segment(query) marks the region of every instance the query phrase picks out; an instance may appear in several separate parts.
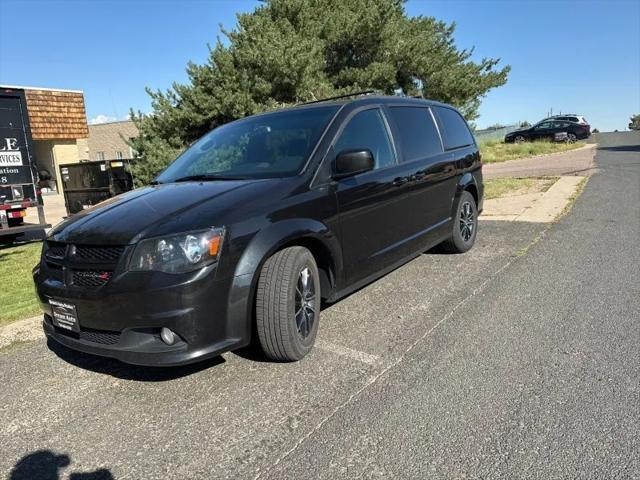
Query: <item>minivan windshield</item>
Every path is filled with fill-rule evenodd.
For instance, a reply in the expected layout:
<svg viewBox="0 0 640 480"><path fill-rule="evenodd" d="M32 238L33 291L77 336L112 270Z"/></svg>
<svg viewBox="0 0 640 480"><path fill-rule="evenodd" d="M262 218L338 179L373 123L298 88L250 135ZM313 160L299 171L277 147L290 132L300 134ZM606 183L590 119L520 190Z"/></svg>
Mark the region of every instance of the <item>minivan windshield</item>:
<svg viewBox="0 0 640 480"><path fill-rule="evenodd" d="M285 177L297 174L306 162L328 123L338 110L339 106L323 106L270 113L244 119L216 128L204 136L184 152L163 172L156 179L156 183L167 183L194 180L200 181L213 180L226 180Z"/></svg>

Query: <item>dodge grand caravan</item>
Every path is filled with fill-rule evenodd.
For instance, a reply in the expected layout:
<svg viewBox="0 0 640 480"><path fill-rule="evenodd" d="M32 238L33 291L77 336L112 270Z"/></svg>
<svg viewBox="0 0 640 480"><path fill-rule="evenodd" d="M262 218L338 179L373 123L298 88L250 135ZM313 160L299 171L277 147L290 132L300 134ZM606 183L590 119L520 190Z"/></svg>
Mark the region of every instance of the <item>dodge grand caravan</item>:
<svg viewBox="0 0 640 480"><path fill-rule="evenodd" d="M354 99L324 101L248 117L214 129L181 154L151 185L120 195L65 220L51 231L44 243L41 260L33 273L47 336L69 348L143 365L177 365L193 362L248 345L255 338L270 359L286 362L301 359L311 350L318 330L321 304L337 300L440 243L448 252L467 252L475 242L483 195L480 153L466 122L454 108L435 102L410 98L366 96Z"/></svg>

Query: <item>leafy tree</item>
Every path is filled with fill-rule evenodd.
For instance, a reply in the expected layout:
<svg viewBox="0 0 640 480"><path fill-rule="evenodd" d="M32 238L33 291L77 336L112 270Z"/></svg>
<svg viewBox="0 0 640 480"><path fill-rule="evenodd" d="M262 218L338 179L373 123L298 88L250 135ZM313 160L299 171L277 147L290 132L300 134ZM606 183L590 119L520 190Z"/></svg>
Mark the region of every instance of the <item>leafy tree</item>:
<svg viewBox="0 0 640 480"><path fill-rule="evenodd" d="M473 49L457 49L453 37L455 25L424 16L407 17L402 0L266 0L254 12L238 15L236 30L223 32L228 41L225 45L218 39L205 64L188 63L187 70L189 81L186 85L175 83L167 92L146 90L151 97L153 112L148 115L131 112L141 134L131 144L140 157L134 166L134 175L139 183L148 182L185 147L208 131L222 124L248 115L297 103L372 88L386 94L401 94L431 98L456 105L470 122L476 118L481 99L490 89L505 84L510 67L498 67L499 59L485 58L477 62L472 60Z"/></svg>
<svg viewBox="0 0 640 480"><path fill-rule="evenodd" d="M637 115L633 115L630 119L631 121L627 127L631 130L640 130L640 114L635 114Z"/></svg>
<svg viewBox="0 0 640 480"><path fill-rule="evenodd" d="M527 128L531 127L531 125L528 121L524 121L519 124L520 128Z"/></svg>

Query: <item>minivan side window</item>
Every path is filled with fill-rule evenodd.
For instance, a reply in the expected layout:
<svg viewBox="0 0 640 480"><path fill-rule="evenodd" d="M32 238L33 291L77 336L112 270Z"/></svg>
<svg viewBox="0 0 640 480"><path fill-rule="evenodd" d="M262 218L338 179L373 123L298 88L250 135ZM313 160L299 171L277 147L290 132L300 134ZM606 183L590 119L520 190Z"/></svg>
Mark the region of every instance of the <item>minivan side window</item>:
<svg viewBox="0 0 640 480"><path fill-rule="evenodd" d="M391 165L395 163L395 155L391 145L387 129L379 109L370 109L358 113L351 118L349 122L343 130L335 145L335 150L336 154L346 150L361 150L366 149L370 150L373 155L376 169Z"/></svg>
<svg viewBox="0 0 640 480"><path fill-rule="evenodd" d="M439 134L430 112L427 108L421 107L389 107L389 113L398 130L398 134L402 147L402 161L407 162L418 159L425 158L439 154L443 152L442 145Z"/></svg>
<svg viewBox="0 0 640 480"><path fill-rule="evenodd" d="M459 113L453 109L442 107L433 107L440 121L439 125L443 134L443 140L445 145L445 149L449 150L471 145L474 143L473 137L467 125Z"/></svg>

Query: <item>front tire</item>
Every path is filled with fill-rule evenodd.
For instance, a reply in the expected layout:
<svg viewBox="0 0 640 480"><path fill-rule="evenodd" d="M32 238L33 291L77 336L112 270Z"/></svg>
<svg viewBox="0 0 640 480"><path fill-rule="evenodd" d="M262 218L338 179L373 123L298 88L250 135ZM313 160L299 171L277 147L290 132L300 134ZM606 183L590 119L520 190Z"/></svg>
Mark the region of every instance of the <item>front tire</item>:
<svg viewBox="0 0 640 480"><path fill-rule="evenodd" d="M451 237L443 243L444 249L451 253L464 253L471 249L475 241L478 227L478 214L476 202L472 194L467 191L463 191L459 198L456 208L456 214L453 221Z"/></svg>
<svg viewBox="0 0 640 480"><path fill-rule="evenodd" d="M520 135L519 135L514 138L514 143L519 144L525 143L526 142L526 138L524 136Z"/></svg>
<svg viewBox="0 0 640 480"><path fill-rule="evenodd" d="M256 301L256 316L257 332L262 349L268 358L279 361L298 361L310 352L314 345L319 323L321 296L318 270L314 257L308 249L298 246L282 249L265 262L258 281Z"/></svg>

